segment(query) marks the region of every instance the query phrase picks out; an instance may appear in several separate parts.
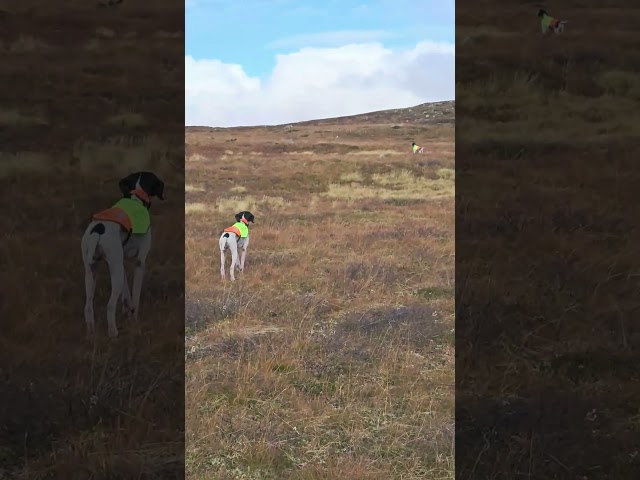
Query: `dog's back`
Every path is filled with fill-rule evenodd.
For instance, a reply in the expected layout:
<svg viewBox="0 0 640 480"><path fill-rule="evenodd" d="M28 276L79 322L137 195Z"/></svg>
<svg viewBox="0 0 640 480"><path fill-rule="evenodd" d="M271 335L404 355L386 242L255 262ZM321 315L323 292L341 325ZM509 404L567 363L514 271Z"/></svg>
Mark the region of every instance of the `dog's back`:
<svg viewBox="0 0 640 480"><path fill-rule="evenodd" d="M226 251L230 243L230 242L234 242L238 248L246 248L249 240L249 236L244 238L238 237L235 233L231 232L222 232L219 239L219 246L222 251Z"/></svg>
<svg viewBox="0 0 640 480"><path fill-rule="evenodd" d="M100 244L102 239L115 237L120 239L121 233L121 229L120 225L112 222L98 221L93 220L86 228L81 240L81 247L84 263L89 266L94 264L104 256L104 252Z"/></svg>
<svg viewBox="0 0 640 480"><path fill-rule="evenodd" d="M233 235L234 239L237 238L235 234L231 234L227 232L222 232L219 238L219 246L221 251L225 251L228 247L228 243L230 236L231 235Z"/></svg>
<svg viewBox="0 0 640 480"><path fill-rule="evenodd" d="M81 246L83 259L86 265L91 265L105 258L105 252L103 248L103 243L111 244L118 242L122 245L124 258L131 258L136 257L141 249L149 248L151 237L151 226L145 234L129 234L121 228L119 224L107 221L93 220L87 227L81 240Z"/></svg>

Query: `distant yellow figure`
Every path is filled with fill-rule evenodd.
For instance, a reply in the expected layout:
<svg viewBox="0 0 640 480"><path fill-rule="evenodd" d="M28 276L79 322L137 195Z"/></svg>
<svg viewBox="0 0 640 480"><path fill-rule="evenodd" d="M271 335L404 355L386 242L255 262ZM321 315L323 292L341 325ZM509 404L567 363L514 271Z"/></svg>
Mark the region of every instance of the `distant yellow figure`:
<svg viewBox="0 0 640 480"><path fill-rule="evenodd" d="M414 141L412 144L413 153L424 153L424 147L422 147L418 146Z"/></svg>

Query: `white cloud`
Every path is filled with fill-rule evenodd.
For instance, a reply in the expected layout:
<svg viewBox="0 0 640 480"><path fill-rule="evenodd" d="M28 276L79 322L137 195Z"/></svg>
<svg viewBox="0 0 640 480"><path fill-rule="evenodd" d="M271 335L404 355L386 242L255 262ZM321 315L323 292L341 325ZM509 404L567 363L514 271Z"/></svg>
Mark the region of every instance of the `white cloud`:
<svg viewBox="0 0 640 480"><path fill-rule="evenodd" d="M228 64L215 60L196 60L189 56L185 57L186 109L186 125L228 126L277 124L355 114L384 109L406 107L425 102L454 99L455 89L455 49L453 44L421 42L411 49L402 51L388 49L377 43L355 44L332 48L304 48L294 53L276 56L276 65L266 81L248 76L240 65Z"/></svg>

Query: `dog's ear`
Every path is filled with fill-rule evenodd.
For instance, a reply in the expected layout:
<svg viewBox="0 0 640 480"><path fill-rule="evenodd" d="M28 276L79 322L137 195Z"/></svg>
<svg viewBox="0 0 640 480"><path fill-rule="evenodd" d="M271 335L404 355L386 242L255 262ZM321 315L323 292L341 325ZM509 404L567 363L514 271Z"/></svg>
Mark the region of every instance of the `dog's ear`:
<svg viewBox="0 0 640 480"><path fill-rule="evenodd" d="M127 180L125 179L121 179L118 185L121 192L122 192L123 196L128 197L129 195L130 190L127 187Z"/></svg>
<svg viewBox="0 0 640 480"><path fill-rule="evenodd" d="M154 195L158 197L160 200L164 200L164 189L165 185L163 181L156 177L156 180L154 184L153 183L152 191L149 195Z"/></svg>
<svg viewBox="0 0 640 480"><path fill-rule="evenodd" d="M119 182L119 188L125 197L129 198L131 192L135 187L136 181L140 175L138 173L134 173L122 178Z"/></svg>
<svg viewBox="0 0 640 480"><path fill-rule="evenodd" d="M242 217L243 212L240 212L236 214L235 215L236 222L240 222Z"/></svg>

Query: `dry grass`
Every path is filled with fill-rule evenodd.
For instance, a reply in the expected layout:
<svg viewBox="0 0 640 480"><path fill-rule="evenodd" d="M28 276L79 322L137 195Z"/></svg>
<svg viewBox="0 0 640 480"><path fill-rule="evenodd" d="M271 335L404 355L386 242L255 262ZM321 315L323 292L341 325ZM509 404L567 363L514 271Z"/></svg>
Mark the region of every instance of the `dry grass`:
<svg viewBox="0 0 640 480"><path fill-rule="evenodd" d="M98 37L108 38L112 38L116 35L114 30L109 28L103 27L100 27L96 28L95 32Z"/></svg>
<svg viewBox="0 0 640 480"><path fill-rule="evenodd" d="M148 122L146 120L142 114L136 113L122 113L120 114L111 116L106 119L106 124L111 126L115 126L131 128L142 127L146 126Z"/></svg>
<svg viewBox="0 0 640 480"><path fill-rule="evenodd" d="M22 54L37 53L42 54L54 48L49 44L41 39L32 36L22 35L15 40L9 43L7 49L9 54Z"/></svg>
<svg viewBox="0 0 640 480"><path fill-rule="evenodd" d="M198 214L202 213L206 213L210 211L210 206L204 203L198 202L192 203L185 203L185 215Z"/></svg>
<svg viewBox="0 0 640 480"><path fill-rule="evenodd" d="M284 210L291 206L291 202L286 200L282 197L276 197L264 196L260 198L248 195L244 196L236 196L219 199L216 204L217 210L222 213L231 211L236 212L244 210L248 210L255 214L263 214L276 210Z"/></svg>
<svg viewBox="0 0 640 480"><path fill-rule="evenodd" d="M198 186L190 184L186 184L185 187L185 192L188 193L204 192L207 190L206 189L200 186Z"/></svg>
<svg viewBox="0 0 640 480"><path fill-rule="evenodd" d="M453 197L455 193L455 180L454 169L438 169L432 173L436 178L430 178L426 176L417 176L413 171L402 169L383 174L375 174L371 176L372 185L365 185L358 183L363 181L363 177L359 173L342 175L341 180L349 183L329 184L328 192L324 193L327 197L351 201L355 200L370 199L393 200L401 201L424 200Z"/></svg>
<svg viewBox="0 0 640 480"><path fill-rule="evenodd" d="M101 172L123 176L136 169L156 172L160 175L169 175L173 170L172 160L174 153L166 141L157 135L136 134L132 132L124 135L115 135L99 140L78 140L73 146L73 157L77 162L82 172L93 173ZM134 128L134 124L120 125L129 128Z"/></svg>
<svg viewBox="0 0 640 480"><path fill-rule="evenodd" d="M43 126L48 124L48 120L41 115L28 114L13 110L8 110L2 109L0 112L0 126Z"/></svg>
<svg viewBox="0 0 640 480"><path fill-rule="evenodd" d="M190 479L312 479L349 477L355 479L453 479L454 332L453 145L453 125L414 125L411 134L387 126L347 122L323 125L324 134L316 125L243 129L187 129L187 177L205 186L209 204L200 191L187 192L187 210L200 202L207 207L186 218L187 344L186 388L187 474ZM256 215L246 273L233 284L220 282L218 252L213 247L221 230L233 222L233 214L246 208ZM438 139L426 155L413 155L409 148L413 137ZM345 148L328 140L337 136L355 153L359 147L373 149L371 155L340 153ZM277 153L287 138L295 138L295 147ZM358 188L372 190L374 194L353 197ZM440 181L444 195L428 189ZM224 143L235 137L234 150L229 152ZM234 163L221 162L224 155L234 157ZM371 131L371 137L362 138L361 131Z"/></svg>
<svg viewBox="0 0 640 480"><path fill-rule="evenodd" d="M200 162L208 160L206 159L208 158L203 155L199 154L194 154L187 157L186 160L187 163L194 162Z"/></svg>
<svg viewBox="0 0 640 480"><path fill-rule="evenodd" d="M457 472L461 478L637 478L640 474L636 445L640 432L637 413L640 394L636 375L630 373L638 363L637 286L632 279L639 269L633 223L638 217L636 195L638 182L637 149L640 82L638 50L628 47L638 43L638 10L610 1L606 8L591 8L575 0L547 6L551 15L570 20L565 35L542 37L536 15L537 5L521 2L498 6L496 2L481 0L457 11L457 34L472 37L456 50L457 164L457 272L460 297L457 306L456 378ZM479 31L477 25L494 25Z"/></svg>
<svg viewBox="0 0 640 480"><path fill-rule="evenodd" d="M43 174L51 170L52 159L44 153L23 151L15 154L0 152L0 178L12 178L17 175L35 173Z"/></svg>
<svg viewBox="0 0 640 480"><path fill-rule="evenodd" d="M361 172L356 171L356 172L347 173L340 176L340 180L343 182L360 182L364 181L364 177Z"/></svg>

